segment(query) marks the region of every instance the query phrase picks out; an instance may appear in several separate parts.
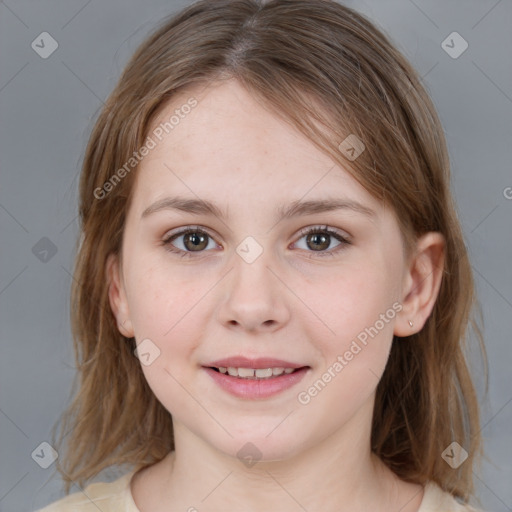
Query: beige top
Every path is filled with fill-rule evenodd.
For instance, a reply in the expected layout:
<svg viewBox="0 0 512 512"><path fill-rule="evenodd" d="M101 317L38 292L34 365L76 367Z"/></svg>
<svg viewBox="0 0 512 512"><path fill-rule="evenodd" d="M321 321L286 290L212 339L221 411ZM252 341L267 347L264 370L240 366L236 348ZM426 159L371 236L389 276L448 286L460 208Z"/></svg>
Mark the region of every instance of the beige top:
<svg viewBox="0 0 512 512"><path fill-rule="evenodd" d="M90 484L86 487L84 492L73 493L35 512L96 512L100 511L105 512L140 512L133 499L130 488L130 482L135 470L110 483L98 482ZM449 494L433 483L428 483L425 488L424 495L418 512L481 512L469 506L460 504Z"/></svg>

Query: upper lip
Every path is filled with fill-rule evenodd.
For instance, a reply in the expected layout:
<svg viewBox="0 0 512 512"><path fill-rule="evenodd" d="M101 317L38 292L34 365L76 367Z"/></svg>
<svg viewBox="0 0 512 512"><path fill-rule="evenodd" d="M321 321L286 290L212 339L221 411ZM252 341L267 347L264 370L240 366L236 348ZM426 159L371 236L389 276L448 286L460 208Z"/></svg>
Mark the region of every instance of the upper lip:
<svg viewBox="0 0 512 512"><path fill-rule="evenodd" d="M264 357L252 359L240 356L235 357L230 357L214 361L205 365L206 367L225 368L231 367L238 368L264 369L271 368L277 368L281 367L286 368L301 368L307 365L301 364L269 357Z"/></svg>

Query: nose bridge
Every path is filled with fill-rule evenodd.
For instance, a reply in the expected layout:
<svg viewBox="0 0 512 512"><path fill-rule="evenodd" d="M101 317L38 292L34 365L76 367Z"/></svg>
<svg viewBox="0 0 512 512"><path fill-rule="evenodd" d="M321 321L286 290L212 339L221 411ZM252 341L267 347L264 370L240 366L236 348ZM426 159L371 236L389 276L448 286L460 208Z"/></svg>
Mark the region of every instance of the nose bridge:
<svg viewBox="0 0 512 512"><path fill-rule="evenodd" d="M265 247L252 237L247 237L236 247L236 252L233 256L233 264L231 274L226 284L226 291L220 313L222 323L231 325L236 324L246 329L251 330L271 326L277 327L286 321L289 315L283 286L274 274L277 266L275 261L272 257L272 251L270 247Z"/></svg>
<svg viewBox="0 0 512 512"><path fill-rule="evenodd" d="M272 258L272 251L268 244L264 247L264 241L260 242L251 236L247 236L236 248L236 253L233 258L233 262L234 266L232 279L231 290L234 293L241 293L245 300L255 300L268 302L274 295L275 291L275 278L269 268L276 265Z"/></svg>

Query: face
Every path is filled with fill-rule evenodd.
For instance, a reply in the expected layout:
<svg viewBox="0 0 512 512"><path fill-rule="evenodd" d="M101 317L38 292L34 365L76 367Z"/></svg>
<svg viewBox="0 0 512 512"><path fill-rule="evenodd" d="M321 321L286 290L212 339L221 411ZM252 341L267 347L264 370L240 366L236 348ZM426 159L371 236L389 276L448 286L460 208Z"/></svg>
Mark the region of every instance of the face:
<svg viewBox="0 0 512 512"><path fill-rule="evenodd" d="M375 390L387 360L399 312L405 262L400 231L395 216L310 141L255 100L234 80L176 96L155 122L153 130L179 110L179 122L160 140L152 134L156 143L139 167L123 238L122 261L118 268L119 290L111 292L111 302L123 335L134 336L141 349L141 368L154 394L172 415L176 428L185 429L225 453L234 456L250 441L266 460L286 458L343 431L356 433L369 428ZM187 209L199 200L215 205L214 214L197 207ZM210 368L246 367L233 377ZM193 109L181 108L193 95L197 102ZM288 210L310 202L311 209ZM325 210L330 201L337 201L339 207ZM257 368L253 378L241 378Z"/></svg>

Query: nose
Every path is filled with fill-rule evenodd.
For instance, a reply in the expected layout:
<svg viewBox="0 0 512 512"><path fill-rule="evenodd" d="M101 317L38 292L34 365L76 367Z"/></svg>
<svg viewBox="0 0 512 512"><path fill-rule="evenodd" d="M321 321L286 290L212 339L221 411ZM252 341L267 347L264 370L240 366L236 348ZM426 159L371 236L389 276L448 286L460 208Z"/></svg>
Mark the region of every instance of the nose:
<svg viewBox="0 0 512 512"><path fill-rule="evenodd" d="M233 258L233 268L224 281L222 300L218 310L218 318L226 328L252 332L274 332L287 324L290 318L289 299L290 293L285 285L276 264L267 255L267 250L263 252L254 262L249 263L236 253Z"/></svg>

